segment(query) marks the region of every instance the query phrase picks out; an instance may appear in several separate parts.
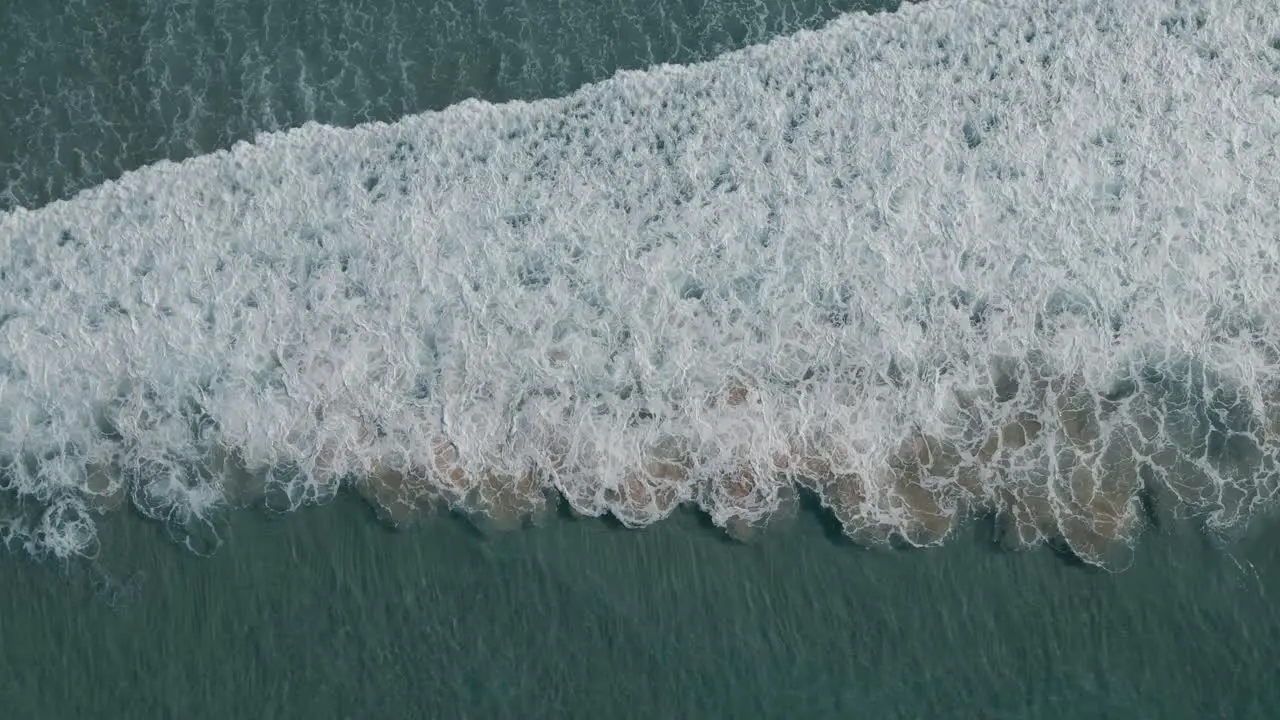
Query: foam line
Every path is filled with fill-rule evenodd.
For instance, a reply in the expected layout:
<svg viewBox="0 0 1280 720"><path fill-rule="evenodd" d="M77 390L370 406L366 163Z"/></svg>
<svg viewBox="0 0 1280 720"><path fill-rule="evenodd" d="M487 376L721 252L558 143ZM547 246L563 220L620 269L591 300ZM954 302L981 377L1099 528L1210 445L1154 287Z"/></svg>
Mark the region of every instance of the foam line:
<svg viewBox="0 0 1280 720"><path fill-rule="evenodd" d="M645 526L690 501L737 534L748 534L809 486L861 542L941 543L967 511L996 512L1011 546L1056 541L1091 563L1117 567L1151 508L1199 513L1213 529L1239 527L1275 496L1280 272L1280 2L942 1L875 16L858 15L699 65L626 72L563 99L493 105L469 101L439 112L344 130L312 125L176 164L162 162L49 206L0 215L0 447L6 488L45 510L7 523L7 541L62 555L92 551L94 510L128 502L197 539L220 506L269 498L290 508L324 500L350 481L402 523L429 507L451 505L512 525L562 496L576 511Z"/></svg>

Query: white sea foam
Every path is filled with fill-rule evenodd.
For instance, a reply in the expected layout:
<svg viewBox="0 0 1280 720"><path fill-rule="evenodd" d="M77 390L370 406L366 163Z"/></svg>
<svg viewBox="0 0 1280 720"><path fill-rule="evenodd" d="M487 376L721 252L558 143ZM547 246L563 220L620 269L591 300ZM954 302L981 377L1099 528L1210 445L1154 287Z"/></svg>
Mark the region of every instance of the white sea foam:
<svg viewBox="0 0 1280 720"><path fill-rule="evenodd" d="M129 501L148 514L190 531L223 504L269 496L291 507L328 498L351 481L400 522L437 503L516 523L559 494L577 511L643 526L692 501L733 532L748 532L785 504L795 483L815 489L855 538L930 544L942 541L965 509L997 512L1012 545L1059 541L1090 563L1116 565L1142 520L1142 501L1204 516L1212 528L1238 527L1276 494L1280 427L1280 1L940 0L877 16L861 15L697 66L631 71L562 99L495 106L469 101L442 112L344 130L312 125L178 164L161 163L44 208L0 215L0 452L10 493L46 509L42 518L11 518L3 536L36 552L85 553L95 542L91 511Z"/></svg>

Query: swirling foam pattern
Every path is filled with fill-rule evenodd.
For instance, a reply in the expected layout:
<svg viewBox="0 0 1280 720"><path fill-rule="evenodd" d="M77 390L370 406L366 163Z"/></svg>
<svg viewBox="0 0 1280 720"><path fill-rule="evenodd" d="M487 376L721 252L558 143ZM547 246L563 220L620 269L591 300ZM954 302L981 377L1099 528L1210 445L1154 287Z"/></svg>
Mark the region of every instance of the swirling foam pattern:
<svg viewBox="0 0 1280 720"><path fill-rule="evenodd" d="M14 515L4 530L8 543L62 556L93 551L93 511L127 502L194 538L221 506L264 498L286 509L326 499L351 482L400 523L442 504L512 525L561 497L578 512L645 526L692 502L737 535L749 533L790 501L796 486L812 488L859 542L941 543L967 512L995 512L1011 546L1054 541L1092 564L1119 567L1145 516L1163 511L1200 515L1211 529L1239 528L1278 492L1280 412L1280 2L1023 0L942 0L879 16L858 15L703 64L624 73L562 99L492 105L469 100L439 112L341 130L314 124L177 164L162 162L37 210L0 215L0 444L6 488L42 513Z"/></svg>

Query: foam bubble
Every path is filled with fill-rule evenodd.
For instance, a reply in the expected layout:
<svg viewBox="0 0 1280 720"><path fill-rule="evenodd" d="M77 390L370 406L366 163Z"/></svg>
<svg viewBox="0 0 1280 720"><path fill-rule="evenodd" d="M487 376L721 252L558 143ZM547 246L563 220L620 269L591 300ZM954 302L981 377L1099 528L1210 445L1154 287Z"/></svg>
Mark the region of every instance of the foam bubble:
<svg viewBox="0 0 1280 720"><path fill-rule="evenodd" d="M326 500L350 482L400 524L447 505L515 527L561 498L575 511L642 527L691 502L740 537L749 535L788 505L797 486L814 490L856 540L940 544L967 514L993 512L1010 546L1055 542L1091 563L1117 568L1149 515L1192 513L1220 532L1244 525L1277 494L1278 323L1280 195L1280 107L1273 92L1277 3L1141 1L1114 8L1083 0L984 3L956 0L904 7L897 15L858 16L700 65L629 72L563 99L495 106L468 101L445 111L347 130L311 125L179 164L161 163L41 209L0 214L0 447L6 488L49 509L39 522L8 522L4 537L66 556L92 547L90 512L129 501L201 550L216 545L221 507L263 501L283 511Z"/></svg>

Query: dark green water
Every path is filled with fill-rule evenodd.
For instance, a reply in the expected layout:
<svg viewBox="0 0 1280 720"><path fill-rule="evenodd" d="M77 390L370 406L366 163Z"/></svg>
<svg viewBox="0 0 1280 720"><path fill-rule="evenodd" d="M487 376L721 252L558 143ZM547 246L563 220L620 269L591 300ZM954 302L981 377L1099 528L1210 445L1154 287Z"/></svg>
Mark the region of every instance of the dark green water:
<svg viewBox="0 0 1280 720"><path fill-rule="evenodd" d="M234 536L213 558L195 559L166 541L156 525L122 515L104 524L105 552L96 567L41 568L8 557L0 565L0 693L11 717L269 717L1004 718L1268 718L1280 702L1274 675L1280 655L1280 557L1274 529L1233 544L1230 558L1193 527L1167 528L1143 542L1133 569L1114 576L1072 566L1048 552L1011 553L993 549L980 522L943 549L917 552L865 551L834 538L815 511L747 546L731 542L689 514L635 533L598 521L561 518L543 527L485 538L463 520L441 517L405 533L385 530L361 501L350 499L273 521L248 513L233 524Z"/></svg>
<svg viewBox="0 0 1280 720"><path fill-rule="evenodd" d="M51 3L0 0L0 210L40 206L159 159L180 160L311 121L344 126L439 109L471 97L497 102L560 96L625 69L694 62L806 28L816 28L845 11L896 9L902 0L363 0L351 2L308 2L297 0L91 0Z"/></svg>
<svg viewBox="0 0 1280 720"><path fill-rule="evenodd" d="M196 558L169 541L162 527L122 512L101 519L103 553L97 561L41 566L17 554L0 554L0 717L9 718L627 718L1271 718L1280 713L1280 610L1280 527L1260 527L1223 549L1193 525L1163 526L1143 539L1133 568L1115 576L1071 565L1047 550L1015 554L995 549L989 527L977 522L942 549L915 552L863 551L837 538L826 516L812 508L749 546L732 542L691 513L638 532L566 517L515 533L484 536L464 520L443 516L405 532L390 532L361 501L346 499L281 518L246 511L233 520L230 539L212 558ZM457 3L145 2L42 4L0 1L0 208L38 206L161 158L180 159L310 120L347 125L441 107L473 95L493 100L559 95L624 68L695 60L823 21L861 2L697 2Z"/></svg>

